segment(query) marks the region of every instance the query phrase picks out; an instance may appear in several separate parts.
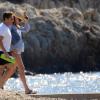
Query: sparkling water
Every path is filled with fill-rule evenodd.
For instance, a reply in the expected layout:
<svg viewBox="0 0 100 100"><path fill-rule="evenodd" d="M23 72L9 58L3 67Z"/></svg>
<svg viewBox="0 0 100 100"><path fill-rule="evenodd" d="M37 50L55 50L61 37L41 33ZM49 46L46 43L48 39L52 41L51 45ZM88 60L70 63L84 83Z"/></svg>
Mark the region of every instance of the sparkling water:
<svg viewBox="0 0 100 100"><path fill-rule="evenodd" d="M42 94L43 93L48 93L46 94L51 93L95 93L93 92L98 93L100 93L100 72L90 73L85 73L81 72L76 74L70 73L66 73L60 74L62 73L57 73L49 75L45 74L38 74L34 76L26 76L27 82L30 88L31 89L37 91L37 92ZM15 79L17 78L10 78L5 85L4 88L6 90L23 91L24 91L24 88L20 79L19 78Z"/></svg>

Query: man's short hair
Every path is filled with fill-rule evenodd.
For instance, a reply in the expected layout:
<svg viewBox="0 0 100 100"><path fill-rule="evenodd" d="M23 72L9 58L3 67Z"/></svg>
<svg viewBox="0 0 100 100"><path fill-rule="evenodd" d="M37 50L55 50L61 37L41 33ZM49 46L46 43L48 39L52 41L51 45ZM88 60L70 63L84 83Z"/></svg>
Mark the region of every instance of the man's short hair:
<svg viewBox="0 0 100 100"><path fill-rule="evenodd" d="M3 14L3 18L4 22L6 18L7 19L12 18L10 17L14 14L11 12L4 12Z"/></svg>

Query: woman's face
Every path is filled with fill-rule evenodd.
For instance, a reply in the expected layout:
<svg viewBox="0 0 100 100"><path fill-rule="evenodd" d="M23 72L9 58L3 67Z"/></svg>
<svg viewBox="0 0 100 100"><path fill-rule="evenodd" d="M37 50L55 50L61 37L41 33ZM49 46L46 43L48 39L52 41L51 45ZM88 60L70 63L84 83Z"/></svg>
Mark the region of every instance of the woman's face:
<svg viewBox="0 0 100 100"><path fill-rule="evenodd" d="M15 18L15 22L16 24L20 24L21 23L21 19L20 19L16 17Z"/></svg>

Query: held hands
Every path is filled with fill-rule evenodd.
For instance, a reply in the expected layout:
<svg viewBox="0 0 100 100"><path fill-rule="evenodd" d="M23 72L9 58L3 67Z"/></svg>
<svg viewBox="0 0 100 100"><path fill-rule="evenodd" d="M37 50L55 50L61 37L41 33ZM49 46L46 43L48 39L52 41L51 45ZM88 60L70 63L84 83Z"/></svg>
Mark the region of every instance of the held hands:
<svg viewBox="0 0 100 100"><path fill-rule="evenodd" d="M3 53L5 54L6 58L10 58L10 55L6 52Z"/></svg>
<svg viewBox="0 0 100 100"><path fill-rule="evenodd" d="M11 52L11 54L16 54L17 50L16 52L16 49L13 49Z"/></svg>

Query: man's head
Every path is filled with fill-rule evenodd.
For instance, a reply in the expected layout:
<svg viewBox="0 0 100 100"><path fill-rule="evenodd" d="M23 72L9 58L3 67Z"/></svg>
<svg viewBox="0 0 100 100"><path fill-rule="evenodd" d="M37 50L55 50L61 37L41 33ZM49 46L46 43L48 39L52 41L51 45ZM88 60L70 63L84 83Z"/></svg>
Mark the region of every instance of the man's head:
<svg viewBox="0 0 100 100"><path fill-rule="evenodd" d="M3 19L4 23L6 23L8 25L12 25L12 24L14 20L13 13L11 12L6 12L4 13L3 14Z"/></svg>

